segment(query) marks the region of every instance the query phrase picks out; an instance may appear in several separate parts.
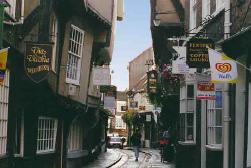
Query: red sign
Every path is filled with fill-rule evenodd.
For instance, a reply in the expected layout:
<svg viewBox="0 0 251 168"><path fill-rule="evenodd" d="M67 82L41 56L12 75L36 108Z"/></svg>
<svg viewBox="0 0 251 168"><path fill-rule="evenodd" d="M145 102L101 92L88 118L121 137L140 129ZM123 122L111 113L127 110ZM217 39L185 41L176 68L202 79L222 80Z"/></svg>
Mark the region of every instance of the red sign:
<svg viewBox="0 0 251 168"><path fill-rule="evenodd" d="M197 86L197 99L202 100L211 100L215 99L215 87L214 83L200 82L202 83L198 83Z"/></svg>

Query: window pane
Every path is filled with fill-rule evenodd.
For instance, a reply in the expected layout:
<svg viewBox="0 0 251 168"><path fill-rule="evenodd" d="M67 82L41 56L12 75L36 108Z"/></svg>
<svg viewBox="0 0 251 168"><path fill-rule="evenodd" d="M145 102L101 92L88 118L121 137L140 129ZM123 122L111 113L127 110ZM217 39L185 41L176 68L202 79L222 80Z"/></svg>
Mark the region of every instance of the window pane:
<svg viewBox="0 0 251 168"><path fill-rule="evenodd" d="M194 98L194 85L187 85L187 98Z"/></svg>
<svg viewBox="0 0 251 168"><path fill-rule="evenodd" d="M193 140L193 127L188 127L187 130L187 140Z"/></svg>
<svg viewBox="0 0 251 168"><path fill-rule="evenodd" d="M185 139L185 114L181 114L180 117L180 140L184 141Z"/></svg>
<svg viewBox="0 0 251 168"><path fill-rule="evenodd" d="M222 108L222 92L220 91L216 91L216 100L215 107L218 108Z"/></svg>
<svg viewBox="0 0 251 168"><path fill-rule="evenodd" d="M195 109L194 105L195 106L194 102L195 103L194 101L196 100L187 100L187 112L194 112L194 107Z"/></svg>
<svg viewBox="0 0 251 168"><path fill-rule="evenodd" d="M187 126L193 126L194 114L192 113L187 113Z"/></svg>
<svg viewBox="0 0 251 168"><path fill-rule="evenodd" d="M222 128L220 127L216 127L215 130L216 135L215 136L215 142L216 140L215 144L221 144L222 142Z"/></svg>
<svg viewBox="0 0 251 168"><path fill-rule="evenodd" d="M222 110L221 109L217 109L216 112L216 126L222 126Z"/></svg>

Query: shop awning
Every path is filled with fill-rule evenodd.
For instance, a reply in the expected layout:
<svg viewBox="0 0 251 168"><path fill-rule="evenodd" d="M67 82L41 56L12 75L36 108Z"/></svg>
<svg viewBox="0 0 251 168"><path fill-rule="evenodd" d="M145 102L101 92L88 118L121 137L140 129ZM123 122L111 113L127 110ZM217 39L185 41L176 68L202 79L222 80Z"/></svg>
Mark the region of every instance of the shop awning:
<svg viewBox="0 0 251 168"><path fill-rule="evenodd" d="M240 31L229 38L219 43L222 45L222 49L225 54L234 59L235 59L242 56L242 55L246 54L248 50L251 46L251 26L250 26Z"/></svg>

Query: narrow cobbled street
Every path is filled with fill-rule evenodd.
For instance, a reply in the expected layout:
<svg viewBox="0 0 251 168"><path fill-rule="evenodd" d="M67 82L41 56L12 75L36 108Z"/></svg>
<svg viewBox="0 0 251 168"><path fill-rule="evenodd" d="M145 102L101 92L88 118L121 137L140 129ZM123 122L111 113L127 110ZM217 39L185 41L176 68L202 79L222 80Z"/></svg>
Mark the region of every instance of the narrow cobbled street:
<svg viewBox="0 0 251 168"><path fill-rule="evenodd" d="M120 149L107 149L107 152L104 153L99 156L96 161L92 163L88 165L87 164L87 168L175 168L174 164L172 163L165 162L163 163L161 162L160 151L155 149L141 149L140 152L139 159L136 163L134 154L131 148L127 148L122 150Z"/></svg>

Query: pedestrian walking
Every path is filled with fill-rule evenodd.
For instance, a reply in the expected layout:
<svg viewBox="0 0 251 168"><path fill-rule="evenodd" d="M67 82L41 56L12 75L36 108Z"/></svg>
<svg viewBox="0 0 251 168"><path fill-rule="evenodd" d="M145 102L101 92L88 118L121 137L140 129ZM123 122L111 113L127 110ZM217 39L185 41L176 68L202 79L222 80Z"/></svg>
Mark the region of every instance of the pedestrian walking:
<svg viewBox="0 0 251 168"><path fill-rule="evenodd" d="M139 149L141 142L141 133L140 135L139 131L136 131L131 137L131 142L133 146L133 150L135 154L135 161L138 161L139 153Z"/></svg>
<svg viewBox="0 0 251 168"><path fill-rule="evenodd" d="M124 144L126 140L123 136L121 139L121 143L122 143L121 149L123 149L124 145Z"/></svg>

